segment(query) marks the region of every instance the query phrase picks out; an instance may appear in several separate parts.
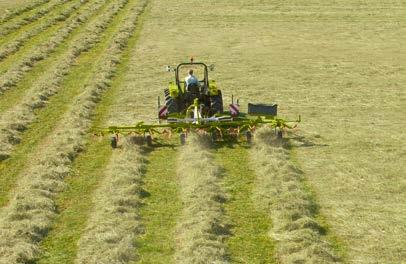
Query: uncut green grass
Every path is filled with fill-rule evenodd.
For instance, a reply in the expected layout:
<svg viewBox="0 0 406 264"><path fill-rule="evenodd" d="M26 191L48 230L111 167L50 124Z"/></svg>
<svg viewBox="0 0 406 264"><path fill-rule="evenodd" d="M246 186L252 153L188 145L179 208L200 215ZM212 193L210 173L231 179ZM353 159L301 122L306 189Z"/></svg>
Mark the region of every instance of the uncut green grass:
<svg viewBox="0 0 406 264"><path fill-rule="evenodd" d="M57 199L57 203L60 213L56 219L51 231L41 246L43 253L39 258L38 263L72 263L76 257L77 247L77 243L85 228L88 217L93 205L92 200L93 191L98 187L98 183L102 180L100 177L103 173L112 153L110 145L106 138L89 135L87 137L87 145L84 152L76 158L73 165L72 172L65 181L69 187L66 191L62 192ZM136 45L139 32L142 27L142 17L135 33L131 38L127 48L122 57L122 61L117 70L118 74L114 79L110 89L106 91L101 100L96 107L92 129L95 129L103 125L106 121L106 114L115 103L115 96L118 88L122 85L123 79L123 75L127 70L128 62L131 56L131 49ZM106 35L111 37L113 28L118 26L120 21L126 17L126 13L138 1L133 1L118 15L108 30L111 31Z"/></svg>
<svg viewBox="0 0 406 264"><path fill-rule="evenodd" d="M253 192L256 177L254 172L248 164L250 163L247 150L248 145L234 145L219 144L215 152L215 158L217 162L223 169L223 185L228 197L227 202L224 204L226 215L230 220L231 224L231 235L227 240L227 245L230 256L230 263L276 263L274 256L274 243L268 235L272 222L268 214L259 207L253 197Z"/></svg>
<svg viewBox="0 0 406 264"><path fill-rule="evenodd" d="M62 87L59 93L51 97L46 108L38 110L38 114L35 122L29 126L28 130L23 134L22 141L16 148L11 158L5 161L0 163L0 173L4 176L0 178L0 207L5 205L9 198L8 194L13 188L17 180L19 172L30 166L30 160L35 159L36 154L41 152L41 149L47 147L47 143L44 139L53 129L63 114L69 107L72 101L81 92L81 88L91 77L96 66L95 59L105 51L112 36L111 35L119 24L120 19L116 18L104 32L100 42L91 50L80 55L75 66L72 69L63 82Z"/></svg>

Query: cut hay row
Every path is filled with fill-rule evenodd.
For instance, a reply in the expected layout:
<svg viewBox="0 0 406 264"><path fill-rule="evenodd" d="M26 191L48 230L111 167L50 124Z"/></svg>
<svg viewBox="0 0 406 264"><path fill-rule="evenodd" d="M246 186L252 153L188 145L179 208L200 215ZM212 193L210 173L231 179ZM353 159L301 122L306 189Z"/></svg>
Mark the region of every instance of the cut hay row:
<svg viewBox="0 0 406 264"><path fill-rule="evenodd" d="M32 1L32 3L26 5L20 8L17 8L13 10L6 10L5 14L0 17L0 23L2 23L7 22L7 21L34 9L39 7L49 2L51 0L39 0L35 1Z"/></svg>
<svg viewBox="0 0 406 264"><path fill-rule="evenodd" d="M34 65L38 62L47 58L52 51L68 37L73 30L77 28L83 24L98 10L102 7L102 4L107 0L99 0L93 5L89 5L81 12L78 15L67 20L64 27L59 30L45 43L36 48L34 51L12 65L10 66L9 70L0 77L0 95L17 84L17 82L23 78L25 73L31 70Z"/></svg>
<svg viewBox="0 0 406 264"><path fill-rule="evenodd" d="M63 190L65 176L69 173L71 164L83 147L83 135L88 132L91 122L92 113L103 92L108 89L115 72L117 65L120 61L120 56L125 48L132 32L133 27L126 22L115 35L106 53L100 60L99 66L91 82L77 98L75 102L62 119L56 131L49 136L47 146L32 164L21 176L19 183L14 191L14 195L7 206L1 209L0 214L0 256L0 263L25 263L34 260L38 253L38 244L47 234L57 211L54 199L57 193ZM138 7L134 12L141 13L145 6Z"/></svg>
<svg viewBox="0 0 406 264"><path fill-rule="evenodd" d="M184 207L177 227L176 244L176 251L175 255L176 263L227 263L226 250L224 240L228 233L227 227L223 222L223 203L225 199L224 193L220 186L220 169L216 166L212 156L208 149L208 142L207 138L202 136L192 135L187 145L182 148L179 160L178 174L179 180L181 197Z"/></svg>
<svg viewBox="0 0 406 264"><path fill-rule="evenodd" d="M316 220L315 215L317 206L303 184L303 180L299 170L294 165L290 159L289 152L286 148L285 143L275 139L273 130L269 128L265 128L257 131L256 136L256 142L252 152L252 156L257 174L257 200L270 214L273 219L273 225L270 235L276 241L277 257L281 263L332 263L339 262L339 258L335 254L331 245L324 236L325 230Z"/></svg>
<svg viewBox="0 0 406 264"><path fill-rule="evenodd" d="M104 178L100 186L94 194L94 209L88 221L86 229L83 234L78 243L78 254L75 263L92 264L97 264L104 263L108 264L121 263L128 263L135 259L136 254L135 241L136 236L139 232L139 211L141 203L141 195L142 191L141 187L144 162L141 154L141 150L129 141L126 141L121 148L114 152L105 172Z"/></svg>
<svg viewBox="0 0 406 264"><path fill-rule="evenodd" d="M0 36L4 36L13 32L28 24L29 24L43 17L53 10L53 9L58 7L60 5L70 0L56 0L52 3L46 6L39 9L38 11L31 15L22 18L18 21L12 21L8 23L1 25L0 26Z"/></svg>
<svg viewBox="0 0 406 264"><path fill-rule="evenodd" d="M107 11L99 16L96 20L92 21L86 28L69 46L65 53L61 56L60 61L56 67L44 73L37 82L35 82L30 90L26 92L20 103L2 114L0 118L0 150L0 161L9 158L14 146L19 143L22 132L24 132L29 124L35 119L36 115L35 109L44 107L49 97L57 93L65 76L76 59L82 52L91 49L99 40L102 33L117 13L129 0L122 0L120 1L114 1L107 7ZM104 0L100 0L88 7L88 9L99 8L104 4Z"/></svg>
<svg viewBox="0 0 406 264"><path fill-rule="evenodd" d="M32 29L28 31L23 32L19 37L13 40L9 43L5 45L0 48L0 61L19 50L20 48L26 41L44 31L57 23L62 22L66 20L82 5L88 2L88 0L84 0L77 2L73 2L73 5L64 8L58 13L50 19L47 20L43 23Z"/></svg>

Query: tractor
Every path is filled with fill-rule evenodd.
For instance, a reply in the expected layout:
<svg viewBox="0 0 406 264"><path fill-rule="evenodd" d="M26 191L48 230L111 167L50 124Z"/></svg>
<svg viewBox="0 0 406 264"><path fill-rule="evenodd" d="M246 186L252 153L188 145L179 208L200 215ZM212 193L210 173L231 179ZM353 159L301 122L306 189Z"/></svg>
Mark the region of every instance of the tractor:
<svg viewBox="0 0 406 264"><path fill-rule="evenodd" d="M158 124L147 124L140 122L131 126L111 126L101 131L113 134L111 138L111 147L116 148L118 144L119 134L127 133L130 134L138 134L144 137L148 146L153 146L153 135L166 133L171 135L175 133L179 134L181 144L185 144L188 133L194 132L205 133L209 133L213 142L223 141L227 139L239 139L242 135L247 143L251 143L254 131L258 126L267 125L273 127L278 137L282 137L284 129L289 129L294 127L301 121L300 116L297 120L289 121L277 117L277 104L258 104L248 103L247 113L240 112L239 100L234 101L233 95L227 111L224 110L222 92L217 86L215 80L209 79L209 70L214 71L214 65L208 65L202 62L194 62L193 58L188 62L180 63L175 67L167 66L165 71L174 72L175 81L169 82L168 88L164 89L164 104L161 105L161 97L158 96L157 116L158 120ZM189 84L181 78L187 75L187 71L191 69L198 74L195 75L200 76L196 83Z"/></svg>
<svg viewBox="0 0 406 264"><path fill-rule="evenodd" d="M175 72L175 81L171 81L168 88L164 90L165 105L161 107L159 105L159 119L165 119L169 116L185 114L188 108L193 104L196 99L198 100L201 114L206 117L223 114L223 100L221 90L217 89L217 86L215 80L209 80L209 68L212 72L214 69L214 65L207 66L205 63L199 62L194 62L192 58L190 62L181 63L175 68L167 65L167 72ZM181 80L180 75L186 70L191 69L201 74L201 79L196 83L190 84L188 85L185 80ZM160 99L158 99L159 103L160 105Z"/></svg>

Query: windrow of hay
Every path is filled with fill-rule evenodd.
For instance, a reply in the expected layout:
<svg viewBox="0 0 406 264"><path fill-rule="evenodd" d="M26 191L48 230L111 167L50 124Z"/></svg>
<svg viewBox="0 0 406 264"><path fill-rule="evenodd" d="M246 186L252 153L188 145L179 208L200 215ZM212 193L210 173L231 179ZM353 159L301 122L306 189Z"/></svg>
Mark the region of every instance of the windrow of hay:
<svg viewBox="0 0 406 264"><path fill-rule="evenodd" d="M9 44L5 45L0 48L0 61L6 58L20 49L26 41L44 31L57 23L62 22L68 19L72 14L75 11L82 5L88 2L88 0L83 0L81 1L75 2L74 1L72 5L65 7L57 14L38 26L30 30L24 32L15 39L13 39ZM66 24L61 27L67 26Z"/></svg>
<svg viewBox="0 0 406 264"><path fill-rule="evenodd" d="M252 158L257 174L257 189L256 198L260 205L264 207L270 214L273 219L273 226L270 234L277 243L277 256L281 263L332 263L339 262L339 258L335 254L331 245L324 236L325 232L324 228L318 223L315 217L317 207L310 194L306 191L300 171L294 165L290 159L286 143L275 138L273 129L267 128L263 128L258 130L255 136L255 143L252 153Z"/></svg>
<svg viewBox="0 0 406 264"><path fill-rule="evenodd" d="M49 40L41 45L33 52L24 57L10 66L7 72L0 76L0 95L17 84L17 82L23 78L24 74L32 69L37 62L43 60L61 43L69 36L72 31L80 26L86 22L102 5L106 0L100 0L92 5L90 5L78 15L69 19L66 24L66 26L57 31Z"/></svg>
<svg viewBox="0 0 406 264"><path fill-rule="evenodd" d="M141 197L142 191L141 187L144 162L140 148L128 141L124 143L120 149L115 150L106 170L103 181L94 195L94 209L88 221L86 229L83 234L78 243L78 253L75 263L89 264L94 263L102 264L127 263L135 258L136 249L135 246L135 238L139 230L139 209L141 202Z"/></svg>
<svg viewBox="0 0 406 264"><path fill-rule="evenodd" d="M39 0L35 1L31 1L31 3L23 6L24 7L14 9L12 10L6 10L5 14L3 14L0 18L0 23L3 23L7 21L24 13L34 9L49 2L51 0Z"/></svg>
<svg viewBox="0 0 406 264"><path fill-rule="evenodd" d="M84 137L91 125L91 119L93 111L103 92L109 87L120 59L120 55L126 47L129 39L135 28L135 23L124 23L116 33L106 52L100 60L99 67L90 83L78 97L61 121L58 127L47 139L47 146L29 168L23 172L10 200L7 206L1 209L0 216L0 263L26 263L34 260L38 253L38 244L47 234L57 211L56 205L54 200L57 193L64 189L64 179L70 170L72 162L83 147ZM143 11L145 2L141 2L131 11L138 14Z"/></svg>
<svg viewBox="0 0 406 264"><path fill-rule="evenodd" d="M220 186L220 169L216 166L212 156L208 149L209 140L203 136L191 135L186 146L181 150L178 167L178 173L181 197L184 208L181 215L180 221L177 227L175 259L177 263L227 263L227 256L224 241L228 233L228 227L224 223L224 212L222 203L226 200L224 192Z"/></svg>
<svg viewBox="0 0 406 264"><path fill-rule="evenodd" d="M65 53L63 53L56 68L52 68L43 74L37 82L35 82L30 90L26 92L20 103L2 114L0 118L0 160L7 159L10 155L14 146L20 142L21 133L26 130L27 126L35 119L36 113L34 110L45 106L49 97L57 93L65 76L68 72L78 56L83 52L93 47L99 40L102 33L117 13L129 0L114 1L107 7L107 11L101 15L95 20L87 26L85 31L78 36L69 46ZM87 9L99 8L103 5L104 0L99 0Z"/></svg>
<svg viewBox="0 0 406 264"><path fill-rule="evenodd" d="M3 24L3 26L0 26L0 36L3 36L8 34L16 30L17 30L23 26L33 22L46 15L47 14L59 5L60 5L70 0L54 0L52 4L43 7L33 14L22 18L17 21L12 21L9 23Z"/></svg>

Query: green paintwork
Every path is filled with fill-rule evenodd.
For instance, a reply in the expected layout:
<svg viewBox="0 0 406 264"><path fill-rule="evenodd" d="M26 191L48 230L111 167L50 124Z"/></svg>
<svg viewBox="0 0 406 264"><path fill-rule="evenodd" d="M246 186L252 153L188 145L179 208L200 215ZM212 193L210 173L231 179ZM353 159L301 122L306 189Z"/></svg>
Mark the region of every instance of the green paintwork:
<svg viewBox="0 0 406 264"><path fill-rule="evenodd" d="M170 96L173 98L177 98L179 94L179 90L177 85L173 82L170 82L169 84L169 88Z"/></svg>
<svg viewBox="0 0 406 264"><path fill-rule="evenodd" d="M215 81L216 80L210 80L209 83L209 95L212 96L217 96L219 93L219 89L218 91L217 85Z"/></svg>

